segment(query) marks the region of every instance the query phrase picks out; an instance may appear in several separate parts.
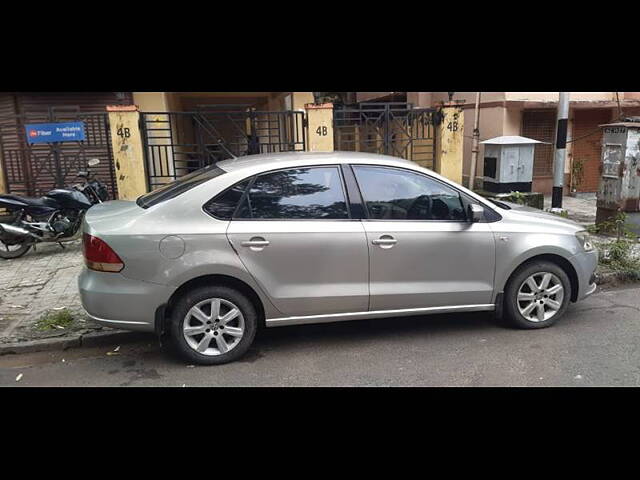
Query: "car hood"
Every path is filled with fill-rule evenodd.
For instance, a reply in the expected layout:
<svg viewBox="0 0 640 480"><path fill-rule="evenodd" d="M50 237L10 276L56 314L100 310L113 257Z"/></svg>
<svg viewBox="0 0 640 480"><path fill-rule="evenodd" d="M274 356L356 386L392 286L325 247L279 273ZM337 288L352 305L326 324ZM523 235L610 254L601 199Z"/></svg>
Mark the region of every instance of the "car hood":
<svg viewBox="0 0 640 480"><path fill-rule="evenodd" d="M527 221L534 222L538 224L544 224L556 227L564 227L574 231L580 231L586 229L582 225L572 220L557 215L524 205L500 201L510 207L509 211L501 208L500 213L515 220Z"/></svg>

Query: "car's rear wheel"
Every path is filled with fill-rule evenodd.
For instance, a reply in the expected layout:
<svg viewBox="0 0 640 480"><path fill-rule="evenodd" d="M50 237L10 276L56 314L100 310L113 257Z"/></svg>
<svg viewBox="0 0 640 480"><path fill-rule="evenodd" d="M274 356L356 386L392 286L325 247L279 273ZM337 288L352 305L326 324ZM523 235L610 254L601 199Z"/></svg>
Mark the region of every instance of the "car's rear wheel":
<svg viewBox="0 0 640 480"><path fill-rule="evenodd" d="M204 286L187 293L180 298L173 309L171 325L171 340L178 353L185 359L193 363L208 365L221 364L236 360L246 352L253 342L257 326L257 316L255 308L248 298L234 289L222 286Z"/></svg>
<svg viewBox="0 0 640 480"><path fill-rule="evenodd" d="M552 325L564 314L569 302L571 293L571 286L569 278L563 269L554 263L547 261L536 261L525 265L516 272L509 281L505 291L505 318L512 326L525 329L544 328Z"/></svg>

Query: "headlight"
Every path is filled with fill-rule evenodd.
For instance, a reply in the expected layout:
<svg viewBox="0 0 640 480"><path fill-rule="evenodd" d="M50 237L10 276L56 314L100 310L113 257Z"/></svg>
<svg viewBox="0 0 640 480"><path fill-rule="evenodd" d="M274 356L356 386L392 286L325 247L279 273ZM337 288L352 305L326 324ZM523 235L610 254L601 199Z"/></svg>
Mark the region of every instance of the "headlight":
<svg viewBox="0 0 640 480"><path fill-rule="evenodd" d="M591 241L591 237L587 231L581 231L576 233L576 236L583 249L585 252L592 251L594 248L593 242Z"/></svg>

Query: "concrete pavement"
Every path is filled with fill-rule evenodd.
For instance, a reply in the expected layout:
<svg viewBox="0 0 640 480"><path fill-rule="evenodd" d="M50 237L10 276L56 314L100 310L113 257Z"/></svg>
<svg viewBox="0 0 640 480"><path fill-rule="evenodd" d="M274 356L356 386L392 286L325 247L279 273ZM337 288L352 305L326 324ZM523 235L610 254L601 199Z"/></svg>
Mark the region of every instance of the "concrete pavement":
<svg viewBox="0 0 640 480"><path fill-rule="evenodd" d="M0 356L0 386L86 386L90 385L157 386L517 386L640 386L640 287L631 288L601 291L583 302L570 306L566 316L552 328L526 331L501 328L486 314L449 315L375 320L275 328L261 332L246 357L238 362L216 367L188 366L161 349L152 335L147 341L124 345L115 353L113 346L75 349L64 352L48 352Z"/></svg>
<svg viewBox="0 0 640 480"><path fill-rule="evenodd" d="M0 261L0 346L21 343L28 341L52 340L56 339L77 340L83 335L105 330L90 320L81 305L77 283L77 278L83 266L82 246L79 240L65 244L64 250L57 244L39 244L36 251L31 250L23 257L17 259ZM74 321L63 329L40 330L36 328L37 321L48 312L61 311L67 309L73 315Z"/></svg>

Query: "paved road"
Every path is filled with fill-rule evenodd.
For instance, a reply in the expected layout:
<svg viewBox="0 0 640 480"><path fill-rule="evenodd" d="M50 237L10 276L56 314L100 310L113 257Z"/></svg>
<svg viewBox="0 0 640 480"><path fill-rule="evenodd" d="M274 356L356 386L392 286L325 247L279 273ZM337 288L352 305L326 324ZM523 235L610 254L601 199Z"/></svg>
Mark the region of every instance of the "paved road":
<svg viewBox="0 0 640 480"><path fill-rule="evenodd" d="M106 355L114 347L105 347L0 357L0 385L41 386L45 385L76 386L100 385L129 386L351 386L447 386L573 386L640 385L640 287L599 292L580 304L570 306L565 318L550 329L524 331L507 329L499 326L486 314L449 315L274 328L261 332L253 348L242 361L217 367L189 367L160 349L153 335L148 341L121 346L117 355ZM21 372L23 376L18 383L15 379Z"/></svg>

